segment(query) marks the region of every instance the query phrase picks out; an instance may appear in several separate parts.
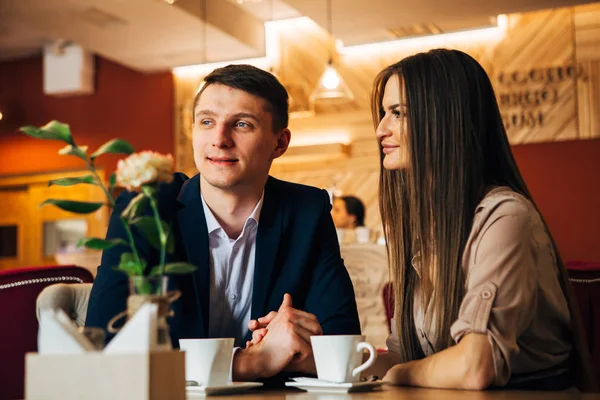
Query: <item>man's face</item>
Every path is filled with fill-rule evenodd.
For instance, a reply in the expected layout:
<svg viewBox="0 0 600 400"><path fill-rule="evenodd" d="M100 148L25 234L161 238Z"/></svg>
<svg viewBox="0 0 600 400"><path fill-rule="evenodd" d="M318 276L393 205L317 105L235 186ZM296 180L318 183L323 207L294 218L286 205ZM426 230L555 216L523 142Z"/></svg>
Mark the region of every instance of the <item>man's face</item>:
<svg viewBox="0 0 600 400"><path fill-rule="evenodd" d="M243 91L219 84L211 84L204 89L196 105L193 132L193 147L195 163L204 182L214 187L233 192L245 192L253 188L263 187L267 179L272 160L282 155L287 149L291 132L286 128L279 132L273 132L272 115L268 110L268 103L263 99Z"/></svg>

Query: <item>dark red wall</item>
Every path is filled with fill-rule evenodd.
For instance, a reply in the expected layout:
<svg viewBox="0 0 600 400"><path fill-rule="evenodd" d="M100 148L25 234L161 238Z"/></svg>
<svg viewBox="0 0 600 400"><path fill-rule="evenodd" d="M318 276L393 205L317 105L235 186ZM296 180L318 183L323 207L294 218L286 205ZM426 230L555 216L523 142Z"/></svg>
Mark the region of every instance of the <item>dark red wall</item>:
<svg viewBox="0 0 600 400"><path fill-rule="evenodd" d="M600 140L581 140L583 141L560 142L513 146L513 152L526 182L547 223L565 261L574 260L600 261Z"/></svg>
<svg viewBox="0 0 600 400"><path fill-rule="evenodd" d="M0 175L12 175L70 169L83 167L81 160L67 156L59 156L56 151L64 145L56 142L36 140L15 132L16 128L23 125L42 125L53 119L69 123L77 144L89 146L93 150L108 140L117 137L127 140L138 150L149 149L165 153L174 153L173 79L170 72L146 74L135 71L101 58L96 58L95 94L60 98L43 95L43 68L41 55L32 58L0 63L0 111L5 115L0 124ZM111 173L116 165L117 155L98 159L98 164Z"/></svg>

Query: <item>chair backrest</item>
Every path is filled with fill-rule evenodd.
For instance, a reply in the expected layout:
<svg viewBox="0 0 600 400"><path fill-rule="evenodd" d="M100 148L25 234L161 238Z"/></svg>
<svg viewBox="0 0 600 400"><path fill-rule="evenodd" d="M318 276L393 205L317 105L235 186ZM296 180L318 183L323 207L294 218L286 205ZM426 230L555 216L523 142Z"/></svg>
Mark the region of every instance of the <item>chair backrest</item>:
<svg viewBox="0 0 600 400"><path fill-rule="evenodd" d="M59 283L48 286L41 291L37 298L36 305L36 315L39 321L41 310L55 310L60 309L64 311L78 327L84 326L86 318L89 299L93 283L72 284Z"/></svg>
<svg viewBox="0 0 600 400"><path fill-rule="evenodd" d="M57 283L89 283L93 281L93 275L86 269L75 266L49 266L23 268L0 271L0 370L0 400L24 398L25 353L37 351L37 342L38 324L36 316L36 300L39 293L47 286Z"/></svg>
<svg viewBox="0 0 600 400"><path fill-rule="evenodd" d="M569 280L573 288L581 314L587 341L596 369L597 382L600 382L600 277L600 263L574 261L566 264L567 271L569 275Z"/></svg>
<svg viewBox="0 0 600 400"><path fill-rule="evenodd" d="M389 276L387 255L385 246L370 244L352 244L341 246L341 255L353 283L362 332L370 343L379 348L384 348L389 332L385 308L381 294L384 287L388 281Z"/></svg>

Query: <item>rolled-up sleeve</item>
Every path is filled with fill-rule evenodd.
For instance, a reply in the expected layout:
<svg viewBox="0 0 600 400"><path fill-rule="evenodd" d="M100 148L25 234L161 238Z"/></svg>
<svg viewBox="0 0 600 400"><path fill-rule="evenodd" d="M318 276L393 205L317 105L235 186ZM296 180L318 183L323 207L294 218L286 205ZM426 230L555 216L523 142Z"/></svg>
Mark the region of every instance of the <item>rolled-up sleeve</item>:
<svg viewBox="0 0 600 400"><path fill-rule="evenodd" d="M451 335L457 343L470 332L487 334L492 350L496 374L495 386L505 386L511 376L511 361L520 350L516 340L530 325L534 315L536 296L536 246L528 211L511 201L498 206L483 223L476 237L469 241L470 251L465 253L467 265L466 294L461 305L458 318L451 328Z"/></svg>

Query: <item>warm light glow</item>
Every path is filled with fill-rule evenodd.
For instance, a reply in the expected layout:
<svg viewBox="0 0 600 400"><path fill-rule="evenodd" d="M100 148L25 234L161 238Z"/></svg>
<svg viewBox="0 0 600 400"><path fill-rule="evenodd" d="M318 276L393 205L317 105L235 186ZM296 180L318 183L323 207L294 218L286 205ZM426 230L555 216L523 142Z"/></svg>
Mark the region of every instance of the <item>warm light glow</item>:
<svg viewBox="0 0 600 400"><path fill-rule="evenodd" d="M176 0L164 0L165 2L166 3L170 5L173 5L174 4Z"/></svg>
<svg viewBox="0 0 600 400"><path fill-rule="evenodd" d="M273 21L269 21L264 24L268 27L272 27L276 31L282 31L286 30L291 32L295 32L299 28L304 28L310 26L317 26L315 22L308 17L304 16L302 17L297 17L277 20Z"/></svg>
<svg viewBox="0 0 600 400"><path fill-rule="evenodd" d="M351 102L354 98L352 93L333 66L330 63L326 68L317 85L310 96L310 102L314 104L318 103L322 104L326 103L330 105L336 104L340 105L346 103Z"/></svg>
<svg viewBox="0 0 600 400"><path fill-rule="evenodd" d="M421 50L429 48L442 47L446 46L450 44L454 45L462 43L485 42L501 40L505 35L508 22L506 15L499 15L497 19L497 26L435 35L425 36L382 42L344 47L339 52L344 55L358 55L362 56L375 53L377 54L404 49L412 49Z"/></svg>
<svg viewBox="0 0 600 400"><path fill-rule="evenodd" d="M328 144L339 143L349 145L351 142L349 134L344 132L313 132L305 134L303 132L300 136L297 132L293 134L290 142L290 147L300 147L307 146Z"/></svg>
<svg viewBox="0 0 600 400"><path fill-rule="evenodd" d="M3 115L0 111L0 120L4 119L3 118Z"/></svg>
<svg viewBox="0 0 600 400"><path fill-rule="evenodd" d="M206 75L214 70L214 69L223 67L232 64L249 64L265 70L269 70L270 64L265 56L260 58L244 59L202 64L191 65L173 68L172 72L175 76L184 78L185 77L197 77Z"/></svg>
<svg viewBox="0 0 600 400"><path fill-rule="evenodd" d="M497 27L501 29L502 31L506 31L508 28L508 16L505 14L500 14L499 16L498 14L496 21Z"/></svg>
<svg viewBox="0 0 600 400"><path fill-rule="evenodd" d="M340 78L336 70L331 66L327 66L325 71L321 80L321 84L328 90L333 90L337 89L340 83Z"/></svg>

